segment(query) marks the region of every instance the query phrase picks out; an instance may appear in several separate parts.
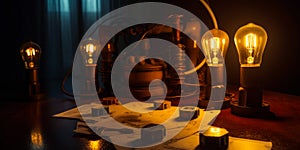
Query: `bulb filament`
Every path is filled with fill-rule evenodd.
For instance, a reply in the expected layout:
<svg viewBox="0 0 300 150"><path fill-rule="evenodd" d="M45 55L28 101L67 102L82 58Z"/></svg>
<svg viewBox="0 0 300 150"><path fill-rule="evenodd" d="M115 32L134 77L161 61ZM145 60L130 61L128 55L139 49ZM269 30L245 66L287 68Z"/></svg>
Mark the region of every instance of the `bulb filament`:
<svg viewBox="0 0 300 150"><path fill-rule="evenodd" d="M26 49L26 53L28 57L36 56L35 55L35 48L34 50L31 46L30 48Z"/></svg>
<svg viewBox="0 0 300 150"><path fill-rule="evenodd" d="M213 64L217 64L219 63L219 59L218 59L217 55L220 49L220 38L218 37L215 37L211 38L211 47L213 54L212 62Z"/></svg>
<svg viewBox="0 0 300 150"><path fill-rule="evenodd" d="M254 59L253 54L254 50L257 46L257 38L255 34L251 33L250 33L246 35L246 43L245 43L247 51L248 51L247 63L249 64L253 64L254 63Z"/></svg>

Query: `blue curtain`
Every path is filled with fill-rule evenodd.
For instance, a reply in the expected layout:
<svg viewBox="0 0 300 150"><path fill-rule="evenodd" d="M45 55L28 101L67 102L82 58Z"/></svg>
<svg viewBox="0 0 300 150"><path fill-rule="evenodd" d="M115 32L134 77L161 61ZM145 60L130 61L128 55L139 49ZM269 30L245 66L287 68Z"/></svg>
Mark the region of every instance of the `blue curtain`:
<svg viewBox="0 0 300 150"><path fill-rule="evenodd" d="M45 44L47 48L45 51L44 55L46 55L45 60L45 69L44 71L47 79L61 79L72 66L74 56L78 45L82 37L92 24L94 24L100 17L109 12L112 8L112 2L105 0L47 0L46 4L47 13L45 21L46 23L46 37Z"/></svg>

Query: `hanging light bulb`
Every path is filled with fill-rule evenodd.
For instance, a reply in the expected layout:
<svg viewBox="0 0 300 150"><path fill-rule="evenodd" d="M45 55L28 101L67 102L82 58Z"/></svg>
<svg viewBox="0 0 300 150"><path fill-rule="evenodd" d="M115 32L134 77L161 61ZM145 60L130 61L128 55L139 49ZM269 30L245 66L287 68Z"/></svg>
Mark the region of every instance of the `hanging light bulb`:
<svg viewBox="0 0 300 150"><path fill-rule="evenodd" d="M30 42L26 42L23 44L22 45L20 49L20 54L24 63L25 67L26 71L27 69L27 74L29 87L28 96L31 98L37 99L42 97L43 95L40 91L40 85L39 80L38 71L40 64L41 51L41 47L37 44L31 41Z"/></svg>
<svg viewBox="0 0 300 150"><path fill-rule="evenodd" d="M82 41L82 43L80 45L80 50L82 54L84 61L86 65L95 65L97 62L100 51L99 46L99 42L96 40L92 38L88 38L88 39Z"/></svg>
<svg viewBox="0 0 300 150"><path fill-rule="evenodd" d="M267 34L265 30L260 26L253 23L250 23L238 29L234 37L234 41L236 46L239 57L239 61L241 65L241 67L260 67L260 66L262 62L262 58L265 48L267 41Z"/></svg>
<svg viewBox="0 0 300 150"><path fill-rule="evenodd" d="M267 33L264 28L256 24L252 23L248 23L237 30L235 34L234 39L235 45L239 56L240 68L240 79L239 98L237 102L233 102L231 109L232 113L243 116L249 116L254 117L270 115L270 105L264 102L263 103L262 85L262 81L261 77L257 74L259 71L262 62L262 58L268 38Z"/></svg>
<svg viewBox="0 0 300 150"><path fill-rule="evenodd" d="M202 43L202 47L203 47L206 58L206 63L207 61L208 66L216 66L221 65L224 63L224 59L228 49L229 42L229 38L227 33L219 29L214 29L207 31L203 36L201 41Z"/></svg>

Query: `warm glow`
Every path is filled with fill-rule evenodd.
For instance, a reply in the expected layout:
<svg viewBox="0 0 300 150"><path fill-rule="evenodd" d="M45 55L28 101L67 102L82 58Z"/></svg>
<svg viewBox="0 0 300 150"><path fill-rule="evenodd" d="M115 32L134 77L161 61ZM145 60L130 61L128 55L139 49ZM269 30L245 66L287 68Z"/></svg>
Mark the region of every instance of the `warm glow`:
<svg viewBox="0 0 300 150"><path fill-rule="evenodd" d="M197 48L197 42L198 41L194 40L193 48Z"/></svg>
<svg viewBox="0 0 300 150"><path fill-rule="evenodd" d="M35 49L31 47L25 50L25 51L28 57L36 56L35 55Z"/></svg>
<svg viewBox="0 0 300 150"><path fill-rule="evenodd" d="M20 49L20 54L25 65L26 70L27 69L34 69L39 68L40 59L41 53L41 49L39 45L33 42L25 42L27 43L23 43Z"/></svg>
<svg viewBox="0 0 300 150"><path fill-rule="evenodd" d="M211 47L213 51L213 56L212 63L214 64L218 64L219 62L219 60L217 56L218 52L221 52L220 45L220 38L218 37L214 37L210 39L211 41Z"/></svg>
<svg viewBox="0 0 300 150"><path fill-rule="evenodd" d="M215 127L211 127L210 130L210 132L215 133L220 133L220 128Z"/></svg>
<svg viewBox="0 0 300 150"><path fill-rule="evenodd" d="M99 150L101 147L101 141L100 140L96 140L94 141L89 141L88 148L89 146L89 150Z"/></svg>
<svg viewBox="0 0 300 150"><path fill-rule="evenodd" d="M31 133L31 137L32 149L43 149L44 146L42 134L41 134L40 130L33 130Z"/></svg>
<svg viewBox="0 0 300 150"><path fill-rule="evenodd" d="M111 44L108 44L108 51L111 52Z"/></svg>
<svg viewBox="0 0 300 150"><path fill-rule="evenodd" d="M221 43L222 47L221 48L222 52L222 56L225 57L225 51L226 39L223 38L222 41L222 45Z"/></svg>
<svg viewBox="0 0 300 150"><path fill-rule="evenodd" d="M243 26L239 28L235 34L234 39L236 48L239 55L239 60L242 68L243 67L260 67L260 65L262 61L263 52L267 42L267 34L265 30L260 26L253 23L249 23L249 24Z"/></svg>
<svg viewBox="0 0 300 150"><path fill-rule="evenodd" d="M34 62L29 62L28 64L29 68L34 68Z"/></svg>
<svg viewBox="0 0 300 150"><path fill-rule="evenodd" d="M257 46L256 43L256 35L252 33L250 33L246 35L245 38L246 38L245 43L245 47L247 48L248 52L247 63L250 64L254 63L254 57L252 56L253 54L253 52Z"/></svg>
<svg viewBox="0 0 300 150"><path fill-rule="evenodd" d="M228 47L229 43L229 37L227 33L221 30L217 29L213 29L206 32L203 36L201 40L202 48L203 48L206 60L209 66L218 66L223 65L224 61L224 58L227 52Z"/></svg>
<svg viewBox="0 0 300 150"><path fill-rule="evenodd" d="M88 38L88 39L83 40L81 44L80 45L80 49L85 65L90 66L88 65L93 65L98 61L96 61L98 58L100 51L99 46L100 48L100 44L99 41L92 38ZM107 45L110 47L111 47L111 45Z"/></svg>
<svg viewBox="0 0 300 150"><path fill-rule="evenodd" d="M96 48L95 48L94 44L89 43L89 44L86 45L86 51L89 57L92 57L94 52ZM89 63L87 64L92 64L94 62L92 58L88 58L87 62Z"/></svg>
<svg viewBox="0 0 300 150"><path fill-rule="evenodd" d="M93 54L95 47L93 44L87 44L86 47L86 52L87 52L89 57L92 57L93 55Z"/></svg>
<svg viewBox="0 0 300 150"><path fill-rule="evenodd" d="M90 58L87 60L88 64L92 64L94 62L92 58Z"/></svg>
<svg viewBox="0 0 300 150"><path fill-rule="evenodd" d="M214 50L217 51L215 50L220 50L220 38L218 37L214 37L210 39L211 48L212 48L214 52Z"/></svg>
<svg viewBox="0 0 300 150"><path fill-rule="evenodd" d="M246 38L245 42L246 40L245 44L247 49L252 50L257 47L256 36L255 34L251 33L248 34L244 37Z"/></svg>

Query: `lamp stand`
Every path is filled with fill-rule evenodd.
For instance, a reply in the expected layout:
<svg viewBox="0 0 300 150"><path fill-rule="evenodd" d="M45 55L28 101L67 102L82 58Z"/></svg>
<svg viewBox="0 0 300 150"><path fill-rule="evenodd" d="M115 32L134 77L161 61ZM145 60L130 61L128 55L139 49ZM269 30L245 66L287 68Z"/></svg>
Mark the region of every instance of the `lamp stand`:
<svg viewBox="0 0 300 150"><path fill-rule="evenodd" d="M97 64L85 64L82 69L83 69L82 72L79 73L80 76L85 76L79 81L77 81L81 84L80 88L75 88L73 89L75 94L74 95L76 99L76 101L78 105L90 103L101 100L100 99L99 96L99 91L97 91L99 86L96 83L97 79L96 81L97 74L96 76L96 70Z"/></svg>
<svg viewBox="0 0 300 150"><path fill-rule="evenodd" d="M35 69L27 69L28 85L28 97L31 99L36 100L41 99L45 96L44 93L41 92L40 84L39 79L38 73L38 69L34 68Z"/></svg>
<svg viewBox="0 0 300 150"><path fill-rule="evenodd" d="M226 88L224 84L225 71L223 66L209 66L211 67L206 66L207 69L203 71L205 71L206 81L204 81L208 83L200 87L201 95L199 101L199 107L202 108L207 108L209 104L210 109L215 109L215 106L221 106L220 110L221 109L231 108L230 107L230 103L233 96L229 93L226 93ZM212 75L213 77L213 82L212 79Z"/></svg>
<svg viewBox="0 0 300 150"><path fill-rule="evenodd" d="M85 93L86 95L90 95L94 93L93 86L94 88L93 84L94 84L96 89L98 89L98 85L96 85L96 70L97 64L88 64L90 65L86 65L85 69L86 73L85 71L87 79L85 82L86 82L86 88Z"/></svg>
<svg viewBox="0 0 300 150"><path fill-rule="evenodd" d="M240 70L240 84L238 100L235 100L231 102L231 112L236 115L238 115L244 117L269 117L273 115L270 111L270 105L267 103L263 101L262 79L256 75L259 70L259 67L241 67Z"/></svg>

